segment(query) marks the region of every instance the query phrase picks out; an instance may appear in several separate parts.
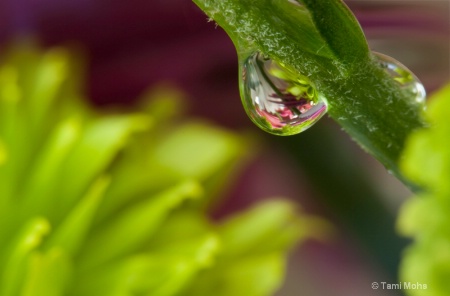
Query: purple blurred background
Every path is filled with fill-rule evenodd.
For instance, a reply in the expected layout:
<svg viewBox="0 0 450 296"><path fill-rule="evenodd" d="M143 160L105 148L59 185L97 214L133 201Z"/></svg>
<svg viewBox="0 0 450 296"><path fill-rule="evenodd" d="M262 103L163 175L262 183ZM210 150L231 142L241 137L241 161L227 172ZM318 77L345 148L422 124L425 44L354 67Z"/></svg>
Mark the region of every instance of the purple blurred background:
<svg viewBox="0 0 450 296"><path fill-rule="evenodd" d="M192 2L185 0L135 0L131 1L85 0L74 1L40 0L0 0L0 41L6 41L18 35L37 35L45 45L76 43L86 49L89 57L89 94L94 101L100 104L133 101L144 89L162 81L170 81L184 90L194 99L192 109L199 113L236 127L245 125L249 122L241 111L237 88L237 74L236 56L233 45L224 32L212 22L208 23L207 18ZM345 1L354 11L364 28L372 49L393 56L412 69L425 84L428 90L433 90L450 78L449 41L449 4L448 0L353 1ZM235 113L231 121L229 113Z"/></svg>
<svg viewBox="0 0 450 296"><path fill-rule="evenodd" d="M315 296L329 295L340 296L401 295L398 291L372 290L369 283L385 279L386 268L372 255L370 250L361 246L360 239L339 220L338 210L319 198L320 193L308 180L308 170L292 163L290 156L286 154L280 144L254 127L243 111L240 101L237 82L237 59L233 45L225 33L206 17L194 4L187 0L138 0L128 1L94 0L63 1L59 0L0 0L0 41L2 45L20 36L36 36L45 46L68 45L84 48L88 59L88 95L97 105L130 104L148 88L165 82L186 92L189 98L190 114L205 117L224 126L246 131L259 136L266 145L243 172L220 211L244 207L262 197L283 195L296 198L307 211L325 216L337 226L337 235L328 243L310 242L295 252L290 261L288 277L285 285L278 295L286 296L301 295ZM364 29L372 49L393 56L415 72L425 85L429 93L450 79L450 2L445 0L403 1L361 1L345 1L354 11ZM320 124L339 137L337 143L351 154L354 161L362 163L383 205L394 215L401 203L409 194L404 187L388 175L380 165L357 147L330 121L326 119ZM390 250L387 246L384 253L389 254ZM315 133L313 128L307 134Z"/></svg>

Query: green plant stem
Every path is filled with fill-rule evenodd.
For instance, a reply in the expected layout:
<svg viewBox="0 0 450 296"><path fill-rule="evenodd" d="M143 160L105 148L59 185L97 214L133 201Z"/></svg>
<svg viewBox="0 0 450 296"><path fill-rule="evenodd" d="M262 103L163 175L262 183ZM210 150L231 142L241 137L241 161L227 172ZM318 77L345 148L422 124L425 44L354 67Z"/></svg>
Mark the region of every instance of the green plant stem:
<svg viewBox="0 0 450 296"><path fill-rule="evenodd" d="M304 0L304 5L295 5L286 0L193 0L196 4L220 25L229 35L236 47L241 64L251 52L259 51L298 73L307 76L326 99L328 104L328 114L364 149L375 157L391 172L402 180L397 164L407 135L413 130L423 126L420 116L422 106L413 101L409 94L384 71L370 52L360 27L350 10L339 0Z"/></svg>

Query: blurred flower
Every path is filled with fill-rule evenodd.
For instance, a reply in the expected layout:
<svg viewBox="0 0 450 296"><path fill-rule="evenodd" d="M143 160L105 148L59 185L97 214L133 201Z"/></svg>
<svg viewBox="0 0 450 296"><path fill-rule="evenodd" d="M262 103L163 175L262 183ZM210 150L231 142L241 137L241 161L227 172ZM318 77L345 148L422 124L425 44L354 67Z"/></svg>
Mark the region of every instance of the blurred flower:
<svg viewBox="0 0 450 296"><path fill-rule="evenodd" d="M450 83L448 85L435 93L425 113L427 120L430 124L429 128L417 130L410 135L402 158L401 165L404 174L425 189L409 200L403 205L398 222L398 228L401 233L414 238L414 243L405 250L400 270L402 280L414 284L414 288L408 291L408 295L444 296L450 294L450 286L448 280L450 276L450 202L450 186L448 181L450 177L450 142L447 135L450 134L450 123L448 115L450 104Z"/></svg>
<svg viewBox="0 0 450 296"><path fill-rule="evenodd" d="M198 121L179 122L182 104L176 91L166 88L149 92L136 112L98 112L85 104L79 91L81 81L75 67L81 61L70 58L63 48L55 48L43 53L26 44L19 47L12 47L0 66L0 247L0 295L11 296L96 295L269 295L278 288L283 278L286 253L295 242L319 230L320 223L312 218L298 216L292 203L278 199L262 203L247 211L215 222L208 218L207 211L241 160L250 144L240 136Z"/></svg>

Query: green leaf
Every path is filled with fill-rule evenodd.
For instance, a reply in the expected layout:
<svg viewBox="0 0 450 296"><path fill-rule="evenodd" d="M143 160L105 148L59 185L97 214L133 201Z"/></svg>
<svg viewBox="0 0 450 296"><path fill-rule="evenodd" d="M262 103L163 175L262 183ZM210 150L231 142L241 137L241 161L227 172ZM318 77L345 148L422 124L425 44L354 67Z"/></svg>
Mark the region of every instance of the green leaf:
<svg viewBox="0 0 450 296"><path fill-rule="evenodd" d="M138 249L144 241L150 237L174 208L180 205L181 202L189 198L194 198L199 196L202 190L198 183L191 181L185 181L162 193L139 203L125 210L114 218L111 222L94 232L90 239L86 244L86 251L83 255L83 260L82 265L87 266L94 266L112 259L116 257ZM125 241L122 239L126 237Z"/></svg>
<svg viewBox="0 0 450 296"><path fill-rule="evenodd" d="M168 219L166 223L173 225L168 229L164 223L160 230L160 237L151 239L159 245L154 246L142 254L129 257L124 261L103 266L83 274L81 283L84 288L76 290L78 294L87 295L87 290L95 296L96 291L106 292L110 294L120 291L128 293L151 295L175 295L190 282L199 270L213 264L218 249L219 243L217 235L211 232L202 231L202 234L192 234L190 228L178 223L198 220L199 215L181 216L188 219L179 219L178 215L173 215L173 219ZM99 280L96 274L102 274L106 277ZM114 283L113 287L111 290L111 283ZM167 242L167 237L171 238Z"/></svg>
<svg viewBox="0 0 450 296"><path fill-rule="evenodd" d="M279 254L264 254L259 256L246 258L241 258L232 265L224 266L220 266L220 271L216 270L207 270L202 274L191 288L181 295L206 295L229 296L259 296L272 295L279 287L283 277L285 266L285 258Z"/></svg>
<svg viewBox="0 0 450 296"><path fill-rule="evenodd" d="M28 261L30 257L30 253L40 245L44 236L50 231L50 224L43 218L36 218L28 222L28 223L19 233L17 237L12 242L10 246L5 250L7 250L0 259L3 263L0 269L0 281L2 284L0 287L0 295L14 295L19 291L20 287L23 283L25 271L27 270Z"/></svg>
<svg viewBox="0 0 450 296"><path fill-rule="evenodd" d="M241 144L236 136L230 133L223 131L218 131L203 124L197 123L190 123L174 130L171 134L164 138L156 148L152 157L153 162L159 164L161 168L165 169L181 177L203 180L216 172L236 156L240 154Z"/></svg>
<svg viewBox="0 0 450 296"><path fill-rule="evenodd" d="M396 176L402 178L398 168L398 161L407 135L412 131L423 126L423 122L420 117L422 106L394 79L386 73L377 60L370 52L361 29L354 16L341 0L304 0L304 7L299 1L207 0L193 0L196 4L220 25L228 34L235 44L240 60L241 70L243 64L252 53L259 52L277 62L298 75L307 77L318 93L326 100L328 113L362 148L371 154ZM245 95L244 81L240 80L241 98Z"/></svg>
<svg viewBox="0 0 450 296"><path fill-rule="evenodd" d="M72 149L70 154L60 168L59 177L59 186L55 188L58 193L66 197L59 202L60 211L69 209L85 191L94 178L107 168L120 150L124 147L129 136L133 133L147 128L149 124L149 118L137 114L135 115L125 115L113 116L99 119L87 125L80 139ZM62 219L60 213L56 219ZM85 172L82 174L78 173L81 171Z"/></svg>
<svg viewBox="0 0 450 296"><path fill-rule="evenodd" d="M244 259L238 263L224 271L222 286L223 290L217 294L221 295L230 295L243 296L250 295L254 296L271 295L278 289L282 282L285 268L285 258L280 254L269 254L254 258L250 258Z"/></svg>
<svg viewBox="0 0 450 296"><path fill-rule="evenodd" d="M45 253L39 252L34 252L31 256L27 275L20 296L39 296L43 295L50 296L63 296L69 279L71 274L71 265L68 256L61 249L52 249Z"/></svg>
<svg viewBox="0 0 450 296"><path fill-rule="evenodd" d="M63 82L67 77L68 73L68 52L61 48L54 48L45 53L41 58L35 70L34 76L31 80L31 87L27 91L29 96L36 99L30 100L27 103L29 120L34 134L36 136L40 136L40 130L47 120L43 117L47 115L49 110L54 102L57 98Z"/></svg>
<svg viewBox="0 0 450 296"><path fill-rule="evenodd" d="M252 295L256 296L263 295L272 295L282 282L285 266L285 258L283 254L292 246L294 242L311 234L312 232L324 234L324 222L309 218L299 219L293 204L284 200L269 200L255 206L241 213L238 213L222 222L217 229L220 241L220 252L217 256L217 262L213 265L200 272L196 279L182 295L216 295L220 296L233 295Z"/></svg>
<svg viewBox="0 0 450 296"><path fill-rule="evenodd" d="M142 144L126 149L112 168L112 177L118 182L113 182L105 197L105 202L99 214L99 219L103 219L119 208L124 203L131 198L139 198L145 195L152 194L157 190L161 190L174 183L179 182L187 178L191 178L205 182L218 177L222 172L228 180L230 175L229 167L236 167L236 160L244 155L244 147L250 144L235 135L226 131L217 129L198 121L186 123L182 126L173 126L165 125L167 133L155 136L153 131L142 133L138 140ZM134 175L133 179L128 177Z"/></svg>
<svg viewBox="0 0 450 296"><path fill-rule="evenodd" d="M414 243L405 252L400 268L400 275L402 280L414 283L419 282L427 285L427 290L407 290L408 295L415 296L427 295L432 296L442 296L450 294L450 285L448 280L450 276L450 197L450 140L448 136L450 132L450 119L448 112L450 105L450 83L431 97L429 105L425 115L429 123L429 127L415 132L409 137L400 165L407 177L423 187L424 191L406 202L401 209L398 221L398 231L404 235L414 238Z"/></svg>
<svg viewBox="0 0 450 296"><path fill-rule="evenodd" d="M149 295L155 295L164 296L177 295L185 286L191 282L198 271L207 266L212 265L213 259L218 251L219 242L217 236L212 233L207 234L207 235L194 239L179 242L177 245L169 245L168 248L162 249L158 252L153 253L155 257L151 259L145 272L139 272L140 275L134 280L133 289L137 289L145 291ZM160 273L165 270L168 271L166 275L161 277L165 273ZM138 261L134 264L142 264L142 262ZM169 265L172 270L166 270ZM151 282L147 279L151 277ZM159 278L159 281L153 280Z"/></svg>
<svg viewBox="0 0 450 296"><path fill-rule="evenodd" d="M21 98L21 89L18 83L19 72L13 65L7 63L0 66L0 137L4 146L7 149L9 162L4 163L0 168L0 178L5 181L0 183L0 196L4 197L5 202L11 198L15 189L15 181L23 164L22 156L23 152L27 149L22 137L25 133L25 117L19 105ZM17 161L16 165L12 165L12 161Z"/></svg>
<svg viewBox="0 0 450 296"><path fill-rule="evenodd" d="M258 254L259 251L264 253L282 250L286 246L290 246L292 242L297 240L302 233L301 224L297 219L294 209L289 202L273 200L264 202L245 213L240 214L226 221L219 229L225 250L222 255L232 257ZM286 245L282 245L275 249L271 249L274 244L286 234L289 234ZM279 234L280 230L284 232Z"/></svg>
<svg viewBox="0 0 450 296"><path fill-rule="evenodd" d="M301 54L294 59L301 59L307 69L312 69L318 65L317 61L332 58L333 54L315 26L309 12L303 6L291 4L291 2L278 0L274 1L266 0L256 2L249 0L193 0L196 4L217 22L220 26L224 28L235 44L239 55L244 57L253 51L259 50L268 55L280 61L293 60L296 52ZM291 63L284 63L290 66Z"/></svg>
<svg viewBox="0 0 450 296"><path fill-rule="evenodd" d="M2 141L0 139L0 166L1 166L6 162L8 157L8 153L6 148Z"/></svg>
<svg viewBox="0 0 450 296"><path fill-rule="evenodd" d="M87 193L73 209L55 231L46 243L47 249L53 247L59 247L66 251L69 255L74 255L78 252L84 241L89 229L91 228L92 221L106 189L110 182L109 178L103 176L94 182Z"/></svg>
<svg viewBox="0 0 450 296"><path fill-rule="evenodd" d="M409 137L403 156L401 167L406 176L416 183L426 187L430 191L450 195L450 165L450 155L449 151L450 143L450 125L448 121L448 111L450 108L450 84L431 96L427 111L425 112L427 120L431 123L431 128L419 130L414 133Z"/></svg>
<svg viewBox="0 0 450 296"><path fill-rule="evenodd" d="M409 200L402 206L402 210L397 223L398 228L403 235L414 237L418 240L427 243L430 241L432 242L435 237L442 236L450 237L450 228L447 226L450 225L450 201L443 202L439 199L436 199L434 195L430 194L421 194L419 198L413 198Z"/></svg>
<svg viewBox="0 0 450 296"><path fill-rule="evenodd" d="M363 32L356 18L343 1L329 0L324 0L320 1L314 0L301 0L306 6L311 13L315 26L321 35L335 55L341 61L350 64L356 64L355 61L367 60L369 59L369 49Z"/></svg>
<svg viewBox="0 0 450 296"><path fill-rule="evenodd" d="M49 139L35 159L34 164L31 165L30 174L24 178L23 182L25 185L21 194L21 202L24 213L28 214L33 213L37 214L44 209L49 207L54 200L51 198L42 199L43 196L51 196L54 191L54 184L58 182L59 178L59 171L61 166L75 144L79 140L82 130L81 123L76 119L72 118L55 125L54 130L50 131Z"/></svg>

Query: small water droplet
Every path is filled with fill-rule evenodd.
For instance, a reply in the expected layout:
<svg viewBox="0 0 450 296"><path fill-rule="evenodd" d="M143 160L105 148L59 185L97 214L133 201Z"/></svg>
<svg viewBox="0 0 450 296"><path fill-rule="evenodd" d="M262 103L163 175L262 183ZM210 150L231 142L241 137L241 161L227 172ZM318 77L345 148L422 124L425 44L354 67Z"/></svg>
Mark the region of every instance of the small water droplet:
<svg viewBox="0 0 450 296"><path fill-rule="evenodd" d="M426 93L425 89L423 85L417 77L405 66L395 59L391 57L377 52L373 52L373 55L377 58L381 65L390 76L402 86L402 88L410 92L414 98L415 102L420 103L424 103L426 99Z"/></svg>
<svg viewBox="0 0 450 296"><path fill-rule="evenodd" d="M309 128L323 116L327 112L327 107L325 101L319 94L307 77L299 75L270 59L257 52L247 58L242 65L242 79L241 84L242 100L245 110L253 122L262 129L270 133L278 135L292 135L297 134Z"/></svg>

